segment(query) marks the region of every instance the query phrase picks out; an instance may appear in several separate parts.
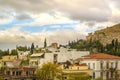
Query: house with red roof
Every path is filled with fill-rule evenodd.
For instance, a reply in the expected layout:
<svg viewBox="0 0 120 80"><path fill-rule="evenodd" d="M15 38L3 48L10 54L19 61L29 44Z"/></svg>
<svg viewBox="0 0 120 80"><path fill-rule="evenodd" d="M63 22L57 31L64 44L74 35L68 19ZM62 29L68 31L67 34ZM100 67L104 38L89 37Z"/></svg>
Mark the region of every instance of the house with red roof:
<svg viewBox="0 0 120 80"><path fill-rule="evenodd" d="M118 80L115 78L119 78L119 76L116 76L120 74L120 57L107 54L103 53L99 53L97 54L93 54L81 57L82 58L78 58L74 60L74 63L82 64L85 63L88 65L88 68L93 70L93 77L92 75L93 79L98 78L102 78L103 80L107 80L111 79Z"/></svg>

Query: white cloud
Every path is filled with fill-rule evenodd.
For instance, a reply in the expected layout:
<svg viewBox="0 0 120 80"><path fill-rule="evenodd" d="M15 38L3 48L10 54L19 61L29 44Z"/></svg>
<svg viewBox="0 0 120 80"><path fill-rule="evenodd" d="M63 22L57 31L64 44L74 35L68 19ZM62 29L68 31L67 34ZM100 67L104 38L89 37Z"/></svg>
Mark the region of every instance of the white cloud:
<svg viewBox="0 0 120 80"><path fill-rule="evenodd" d="M86 0L88 1L84 0L70 0L72 1L66 0L51 0L53 1L49 0L22 0L17 1L15 0L11 0L5 1L7 0L1 0L0 3L0 7L4 7L8 8L9 7L21 12L28 11L34 13L48 12L53 10L55 11L59 11L63 13L64 13L68 14L65 16L76 20L85 21L107 21L108 19L111 15L111 10L109 6L109 1L107 0Z"/></svg>
<svg viewBox="0 0 120 80"><path fill-rule="evenodd" d="M0 25L2 25L10 23L12 21L9 19L0 19Z"/></svg>
<svg viewBox="0 0 120 80"><path fill-rule="evenodd" d="M78 32L76 32L69 30L52 31L41 32L37 33L31 33L23 32L19 31L20 27L16 26L18 27L13 27L4 31L0 31L0 43L11 44L11 43L15 45L16 43L16 45L19 44L17 45L22 44L26 45L30 44L29 45L33 42L39 45L43 45L44 39L47 38L48 45L49 44L50 44L54 42L56 42L60 44L65 44L69 41L75 40L78 39L85 39L85 35L82 34Z"/></svg>
<svg viewBox="0 0 120 80"><path fill-rule="evenodd" d="M110 21L117 23L119 23L120 21L120 9L118 8L113 4L110 5L112 12L112 16L110 17Z"/></svg>
<svg viewBox="0 0 120 80"><path fill-rule="evenodd" d="M31 14L31 15L35 20L36 21L26 24L22 24L25 25L36 26L43 25L56 24L62 24L66 23L64 24L69 23L74 23L79 21L75 21L70 19L66 17L65 16L65 15L59 12L54 12L54 14L48 13L46 13L34 14L35 15Z"/></svg>
<svg viewBox="0 0 120 80"><path fill-rule="evenodd" d="M70 40L74 40L78 38L84 38L84 35L87 35L88 32L97 30L102 29L117 23L120 21L120 13L119 0L51 0L6 0L0 0L0 25L8 24L9 23L14 20L21 20L21 21L26 19L31 20L33 20L34 21L30 23L26 22L18 24L14 26L3 31L4 30L0 30L0 43L6 43L4 42L13 43L17 43L15 44L22 43L30 43L34 42L42 44L44 40L45 36L46 37L49 43L53 42L65 43ZM43 25L60 24L65 24L67 23L77 23L79 24L65 26L65 28L64 30L60 30L61 26L57 25L50 26L51 28L55 28L55 30L51 31L47 31L47 28L44 28L41 32L31 33L27 31L24 32L20 31L21 27L24 26L39 26Z"/></svg>

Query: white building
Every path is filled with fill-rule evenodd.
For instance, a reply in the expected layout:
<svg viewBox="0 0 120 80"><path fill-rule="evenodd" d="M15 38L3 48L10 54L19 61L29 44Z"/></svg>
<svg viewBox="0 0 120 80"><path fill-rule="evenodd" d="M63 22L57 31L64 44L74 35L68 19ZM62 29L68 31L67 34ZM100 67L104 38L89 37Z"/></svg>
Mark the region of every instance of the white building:
<svg viewBox="0 0 120 80"><path fill-rule="evenodd" d="M27 59L27 57L30 52L31 51L18 51L18 58L21 59Z"/></svg>
<svg viewBox="0 0 120 80"><path fill-rule="evenodd" d="M100 53L98 54L94 54L90 55L80 58L76 59L75 61L79 62L79 64L81 64L86 63L89 67L89 69L93 69L93 78L99 78L99 77L103 79L104 80L109 80L111 78L115 78L114 74L115 75L117 75L116 72L117 70L119 75L120 67L119 68L120 64L120 57L107 54Z"/></svg>
<svg viewBox="0 0 120 80"><path fill-rule="evenodd" d="M76 59L83 56L89 55L91 53L88 51L68 51L66 52L61 52L55 53L53 54L57 54L57 62L60 63L72 60Z"/></svg>
<svg viewBox="0 0 120 80"><path fill-rule="evenodd" d="M43 63L51 62L52 63L63 63L67 61L71 61L77 58L91 54L88 52L90 51L78 51L72 50L74 51L70 50L67 50L63 51L57 51L50 53L35 53L31 55L30 61L30 65L34 65L33 66L37 63L39 63L36 65L41 66L42 66Z"/></svg>
<svg viewBox="0 0 120 80"><path fill-rule="evenodd" d="M43 59L44 53L35 53L30 56L30 61L29 62L30 66L36 66L34 67L40 66L41 62L42 57Z"/></svg>

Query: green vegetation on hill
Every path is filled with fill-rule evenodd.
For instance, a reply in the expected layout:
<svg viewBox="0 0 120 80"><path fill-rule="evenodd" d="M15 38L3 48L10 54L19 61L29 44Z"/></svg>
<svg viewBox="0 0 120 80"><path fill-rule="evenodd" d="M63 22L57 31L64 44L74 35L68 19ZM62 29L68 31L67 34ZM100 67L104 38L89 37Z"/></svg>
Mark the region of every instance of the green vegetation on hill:
<svg viewBox="0 0 120 80"><path fill-rule="evenodd" d="M17 46L16 49L20 51L29 51L31 49L29 47L25 46Z"/></svg>
<svg viewBox="0 0 120 80"><path fill-rule="evenodd" d="M2 58L2 56L9 55L9 49L7 50L2 51L4 50L0 50L0 58Z"/></svg>
<svg viewBox="0 0 120 80"><path fill-rule="evenodd" d="M84 51L89 50L87 51L91 51L91 53L107 53L113 55L120 56L120 42L119 44L118 39L114 39L111 41L112 42L104 46L103 45L99 40L93 41L89 41L89 42L85 40L81 40L73 41L68 43L68 46L70 46L70 48L79 50Z"/></svg>

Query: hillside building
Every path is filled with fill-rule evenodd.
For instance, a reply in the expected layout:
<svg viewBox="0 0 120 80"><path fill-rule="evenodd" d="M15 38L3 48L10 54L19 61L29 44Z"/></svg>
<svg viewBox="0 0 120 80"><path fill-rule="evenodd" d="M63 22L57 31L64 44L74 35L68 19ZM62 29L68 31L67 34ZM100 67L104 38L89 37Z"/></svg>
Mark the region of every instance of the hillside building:
<svg viewBox="0 0 120 80"><path fill-rule="evenodd" d="M120 64L120 57L107 54L100 53L98 54L93 54L86 56L85 56L81 58L81 57L75 60L74 62L76 63L83 64L83 63L88 65L88 68L93 70L93 79L99 78L99 77L103 79L104 80L108 80L112 78L113 79L115 79L119 77L119 76L116 75L120 74L120 66L119 68Z"/></svg>

